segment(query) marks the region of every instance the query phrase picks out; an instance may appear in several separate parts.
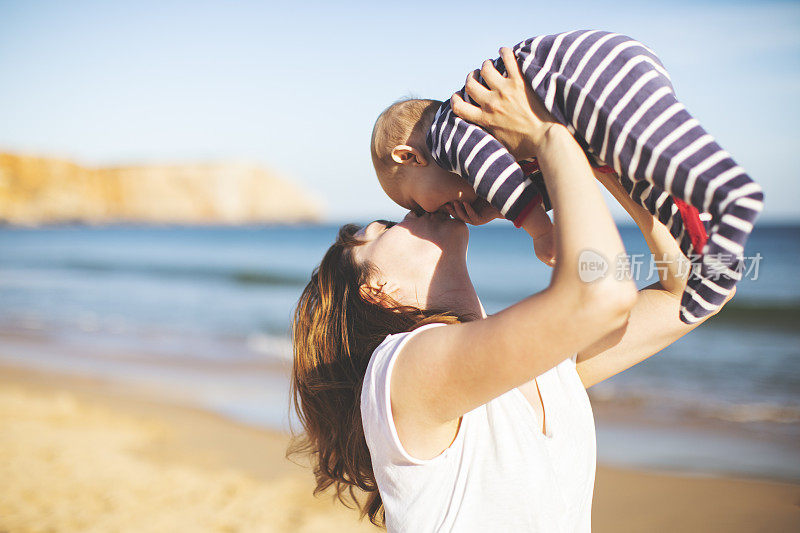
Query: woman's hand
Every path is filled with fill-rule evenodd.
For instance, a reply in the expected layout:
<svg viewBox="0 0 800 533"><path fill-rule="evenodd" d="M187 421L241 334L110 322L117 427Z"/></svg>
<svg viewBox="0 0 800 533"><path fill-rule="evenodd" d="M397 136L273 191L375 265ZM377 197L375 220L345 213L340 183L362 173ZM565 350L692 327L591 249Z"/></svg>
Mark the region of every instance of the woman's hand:
<svg viewBox="0 0 800 533"><path fill-rule="evenodd" d="M467 78L465 89L468 96L477 103L479 107L466 102L457 94L452 95L450 102L454 113L463 119L483 127L502 143L517 160L526 159L537 155L537 149L549 128L557 122L545 108L540 99L524 79L511 49L504 47L499 50L507 72L507 78L500 74L489 60L485 61L480 72L489 89L480 84L474 76L477 71L470 73Z"/></svg>

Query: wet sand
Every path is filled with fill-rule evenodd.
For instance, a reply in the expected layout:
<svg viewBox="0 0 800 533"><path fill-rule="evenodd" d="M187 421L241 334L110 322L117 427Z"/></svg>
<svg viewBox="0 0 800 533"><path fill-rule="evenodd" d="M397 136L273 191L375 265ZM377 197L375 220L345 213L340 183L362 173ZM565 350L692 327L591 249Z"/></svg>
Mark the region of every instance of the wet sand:
<svg viewBox="0 0 800 533"><path fill-rule="evenodd" d="M0 365L0 532L54 531L249 531L302 532L379 531L366 521L359 521L357 512L332 502L330 495L312 497L313 480L310 470L284 459L289 436L236 423L210 412L168 401L149 389L90 378L60 375ZM685 533L707 531L800 531L800 485L756 480L682 476L599 466L593 506L593 532L681 531Z"/></svg>

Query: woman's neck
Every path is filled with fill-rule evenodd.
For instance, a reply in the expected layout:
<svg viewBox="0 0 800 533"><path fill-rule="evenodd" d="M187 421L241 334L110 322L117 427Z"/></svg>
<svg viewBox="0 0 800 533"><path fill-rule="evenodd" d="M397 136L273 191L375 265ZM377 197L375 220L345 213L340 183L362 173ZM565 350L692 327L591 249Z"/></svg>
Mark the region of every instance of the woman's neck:
<svg viewBox="0 0 800 533"><path fill-rule="evenodd" d="M461 316L468 316L478 319L484 316L483 308L470 278L465 263L462 267L458 267L454 270L443 271L440 276L435 276L430 285L426 305L426 309L446 310Z"/></svg>

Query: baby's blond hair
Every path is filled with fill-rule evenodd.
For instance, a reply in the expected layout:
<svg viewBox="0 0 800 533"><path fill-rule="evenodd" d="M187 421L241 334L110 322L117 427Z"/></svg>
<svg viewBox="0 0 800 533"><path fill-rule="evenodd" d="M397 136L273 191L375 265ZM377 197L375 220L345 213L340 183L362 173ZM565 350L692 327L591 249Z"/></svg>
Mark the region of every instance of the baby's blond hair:
<svg viewBox="0 0 800 533"><path fill-rule="evenodd" d="M395 146L406 144L415 148L430 156L425 140L427 129L432 122L438 108L442 103L441 101L426 99L404 98L393 103L380 114L375 123L371 138L371 153L373 164L380 180L393 174L398 165L392 160L391 153Z"/></svg>

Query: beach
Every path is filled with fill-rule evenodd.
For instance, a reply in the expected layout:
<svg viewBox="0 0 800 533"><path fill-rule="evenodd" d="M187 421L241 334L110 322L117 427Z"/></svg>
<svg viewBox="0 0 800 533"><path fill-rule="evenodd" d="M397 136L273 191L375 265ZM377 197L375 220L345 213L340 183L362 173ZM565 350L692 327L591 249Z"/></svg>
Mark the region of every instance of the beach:
<svg viewBox="0 0 800 533"><path fill-rule="evenodd" d="M314 498L312 472L284 459L288 435L247 427L206 411L165 401L140 388L89 378L44 373L5 366L0 371L0 475L4 487L0 493L0 532L55 531L59 532L162 531L276 532L371 531L375 527L358 521L356 512L332 504L329 497Z"/></svg>
<svg viewBox="0 0 800 533"><path fill-rule="evenodd" d="M290 429L299 427L289 405L290 338L289 321L301 289L338 230L336 225L222 228L81 227L3 228L0 237L0 532L153 531L379 531L326 493L314 498L312 470L285 459ZM759 279L741 279L736 298L719 314L654 357L588 390L596 424L598 465L593 511L594 531L787 531L800 529L800 341L795 325L800 314L800 280L792 274L800 249L800 226L758 227L752 238L753 250L766 256ZM468 261L472 278L489 314L547 286L550 270L537 262L523 236L504 226L472 229ZM620 232L631 254L647 249L637 228L623 227Z"/></svg>
<svg viewBox="0 0 800 533"><path fill-rule="evenodd" d="M372 524L358 519L358 513L331 501L330 494L312 497L313 477L309 469L284 458L289 434L243 425L206 410L162 397L153 390L120 382L2 365L0 371L0 474L4 487L0 495L0 530L8 533L42 531L226 531L305 532L378 531ZM718 477L684 476L602 466L598 467L593 509L593 532L657 531L716 532L795 531L800 525L800 484Z"/></svg>

